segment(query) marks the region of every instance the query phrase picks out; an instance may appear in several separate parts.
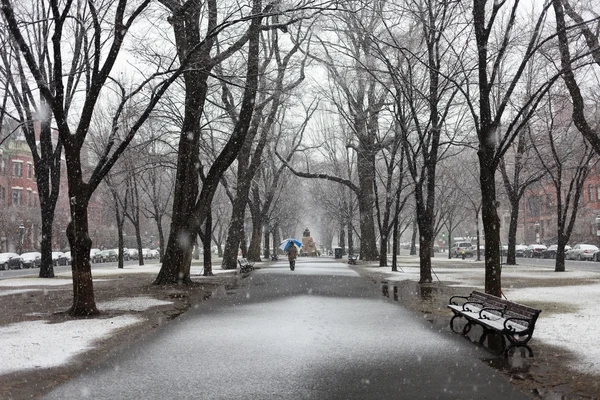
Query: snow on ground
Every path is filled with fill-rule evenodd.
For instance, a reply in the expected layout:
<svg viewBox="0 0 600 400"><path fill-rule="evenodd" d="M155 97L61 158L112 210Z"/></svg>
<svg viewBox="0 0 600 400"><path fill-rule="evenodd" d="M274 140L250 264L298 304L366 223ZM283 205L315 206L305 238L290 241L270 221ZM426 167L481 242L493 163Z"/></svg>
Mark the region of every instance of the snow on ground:
<svg viewBox="0 0 600 400"><path fill-rule="evenodd" d="M0 287L12 287L35 286L43 286L45 287L49 286L72 285L72 279L64 279L52 278L54 279L31 277L33 278L24 278L6 279L0 280Z"/></svg>
<svg viewBox="0 0 600 400"><path fill-rule="evenodd" d="M5 296L15 294L21 294L34 291L39 291L43 289L16 289L14 290L1 290L0 292L0 296Z"/></svg>
<svg viewBox="0 0 600 400"><path fill-rule="evenodd" d="M526 304L528 301L535 302L557 302L569 304L577 308L564 313L542 312L536 324L534 339L543 341L549 344L567 349L577 356L578 361L570 366L581 373L600 373L600 349L597 345L598 339L598 326L597 317L600 313L600 283L594 283L589 285L540 287L521 289L509 289L506 294L514 301Z"/></svg>
<svg viewBox="0 0 600 400"><path fill-rule="evenodd" d="M522 266L503 266L502 275L505 296L513 301L525 304L531 303L558 303L562 305L555 310L543 310L536 324L533 341L540 340L550 345L562 348L572 353L578 360L569 366L576 371L584 373L600 374L600 349L597 345L598 338L597 317L600 313L600 275L596 272L573 270L562 273L557 273L547 267L520 265ZM434 281L440 280L452 287L473 287L484 290L484 268L473 265L466 268L460 265L456 267L433 265ZM405 266L402 258L400 266L404 272L393 273L386 267L385 277L389 282L409 280L419 281L419 267ZM543 287L513 288L511 282L518 281L544 282ZM368 267L371 271L381 273L384 268L376 267ZM407 259L409 265L413 265L414 261Z"/></svg>
<svg viewBox="0 0 600 400"><path fill-rule="evenodd" d="M136 311L143 311L149 308L156 306L172 304L173 302L169 301L161 300L145 296L139 296L141 297L124 298L120 298L110 301L100 302L96 304L100 310L113 310Z"/></svg>
<svg viewBox="0 0 600 400"><path fill-rule="evenodd" d="M93 347L95 341L112 335L116 330L141 322L143 318L131 315L125 315L107 319L82 319L50 324L46 321L27 321L0 327L0 375L21 370L55 367L68 363L71 358ZM47 279L32 277L11 278L0 280L0 296L37 291L47 291L51 287L72 285L71 272L57 273L57 278ZM155 306L171 304L173 302L143 296L128 298L124 297L109 301L97 303L98 308L104 310L142 311ZM161 264L149 264L144 266L129 265L122 269L114 268L96 268L92 270L94 282L111 280L96 277L109 277L127 274L143 273L158 274ZM193 266L190 271L194 278L202 279L203 267ZM215 268L213 274L232 274L236 270L223 270ZM28 315L44 317L43 314L32 313Z"/></svg>
<svg viewBox="0 0 600 400"><path fill-rule="evenodd" d="M92 348L93 342L109 335L117 330L143 321L143 319L135 316L125 315L107 319L83 319L50 324L46 321L32 321L22 322L0 327L0 335L2 346L2 361L0 365L0 375L21 370L53 367L65 364L72 358L88 349Z"/></svg>

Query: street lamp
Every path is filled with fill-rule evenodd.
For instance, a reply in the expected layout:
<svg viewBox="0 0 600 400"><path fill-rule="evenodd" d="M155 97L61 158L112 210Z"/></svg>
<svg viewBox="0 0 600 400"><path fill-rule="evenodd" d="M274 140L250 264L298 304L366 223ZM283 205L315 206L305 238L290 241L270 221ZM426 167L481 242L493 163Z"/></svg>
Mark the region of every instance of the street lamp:
<svg viewBox="0 0 600 400"><path fill-rule="evenodd" d="M23 249L23 245L24 237L25 226L21 223L18 228L19 234L19 254L21 254Z"/></svg>

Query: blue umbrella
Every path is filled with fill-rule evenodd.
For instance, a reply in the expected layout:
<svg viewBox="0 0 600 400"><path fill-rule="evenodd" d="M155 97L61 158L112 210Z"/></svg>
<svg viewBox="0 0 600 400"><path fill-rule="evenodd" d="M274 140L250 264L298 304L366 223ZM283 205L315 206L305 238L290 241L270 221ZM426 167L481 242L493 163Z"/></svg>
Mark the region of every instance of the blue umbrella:
<svg viewBox="0 0 600 400"><path fill-rule="evenodd" d="M299 250L302 246L302 243L296 239L290 238L288 238L279 243L279 248L283 250L283 251L287 251L291 243L293 243Z"/></svg>

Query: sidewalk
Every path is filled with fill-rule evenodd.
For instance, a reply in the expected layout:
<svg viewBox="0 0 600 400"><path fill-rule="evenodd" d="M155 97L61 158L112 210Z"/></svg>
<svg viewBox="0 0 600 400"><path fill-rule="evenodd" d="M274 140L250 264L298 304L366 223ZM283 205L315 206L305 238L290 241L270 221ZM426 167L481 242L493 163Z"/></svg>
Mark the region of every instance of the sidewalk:
<svg viewBox="0 0 600 400"><path fill-rule="evenodd" d="M98 307L103 313L100 317L85 319L74 319L63 313L72 305L72 283L70 272L57 274L55 279L41 279L36 277L0 279L0 399L38 398L53 387L74 377L90 366L136 341L183 313L192 305L207 299L216 292L227 290L235 285L238 278L234 270L226 271L215 268L213 277L202 277L202 266L192 266L191 275L196 285L189 287L158 287L151 284L161 268L157 263L143 266L129 265L122 269L107 267L93 270L95 299Z"/></svg>
<svg viewBox="0 0 600 400"><path fill-rule="evenodd" d="M96 300L103 313L101 318L75 320L59 312L67 310L72 300L71 280L68 273L51 280L32 278L7 279L0 282L0 398L36 398L53 387L78 375L84 370L137 341L216 292L227 291L235 286L240 274L215 268L215 277L201 277L201 267L192 267L192 277L198 287L157 287L150 285L160 266L154 265L128 267L122 270L111 268L93 270ZM506 298L542 309L531 344L536 357L526 360L516 357L504 365L490 352L490 364L494 364L511 378L513 384L534 398L598 399L600 371L600 351L595 344L598 333L598 322L592 317L600 315L600 273L572 271L557 274L550 268L521 265L503 267L502 281ZM468 293L473 289L483 290L484 269L481 261L433 258L434 284L419 286L419 258L402 256L399 260L402 271L393 273L390 267L367 266L361 262L352 268L379 286L384 279L391 286L398 285L399 302L418 313L440 329L447 329L451 314L446 307L450 295Z"/></svg>
<svg viewBox="0 0 600 400"><path fill-rule="evenodd" d="M502 285L505 298L542 310L531 343L535 356L532 360L513 356L507 364L499 360L490 360L513 379L513 384L532 394L534 398L598 399L600 392L600 349L597 345L600 310L600 266L597 272L567 270L563 273L554 272L553 267L543 267L527 265L527 259L519 259L520 266L502 266ZM400 272L391 272L391 267L383 267L359 265L356 270L377 283L387 281L390 287L397 286L399 302L419 313L440 329L447 329L451 314L446 306L451 295L467 295L473 289L484 291L484 262L477 262L472 259L460 260L435 257L432 262L434 284L419 285L419 257L401 256L399 262Z"/></svg>

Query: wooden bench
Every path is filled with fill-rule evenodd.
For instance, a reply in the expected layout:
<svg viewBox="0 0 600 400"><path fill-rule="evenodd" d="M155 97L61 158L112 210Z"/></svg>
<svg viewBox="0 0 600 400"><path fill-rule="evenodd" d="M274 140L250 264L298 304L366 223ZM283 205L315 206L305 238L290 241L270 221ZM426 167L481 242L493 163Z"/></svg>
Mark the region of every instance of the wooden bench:
<svg viewBox="0 0 600 400"><path fill-rule="evenodd" d="M533 357L533 351L527 344L532 337L537 319L541 311L533 308L506 300L478 291L474 291L468 296L454 296L450 298L448 306L454 314L450 322L451 330L458 333L453 324L456 318L465 318L466 324L462 330L462 334L466 336L474 325L482 326L483 332L478 342L482 344L489 333L498 333L502 338L502 346L504 357L508 357L511 349L522 346L528 350L530 357ZM507 347L506 339L510 343Z"/></svg>
<svg viewBox="0 0 600 400"><path fill-rule="evenodd" d="M355 265L356 265L358 259L358 255L352 255L352 254L348 256L348 264Z"/></svg>
<svg viewBox="0 0 600 400"><path fill-rule="evenodd" d="M249 263L247 259L245 258L238 258L238 260L237 260L240 267L240 272L244 273L252 271L254 268L254 264Z"/></svg>

